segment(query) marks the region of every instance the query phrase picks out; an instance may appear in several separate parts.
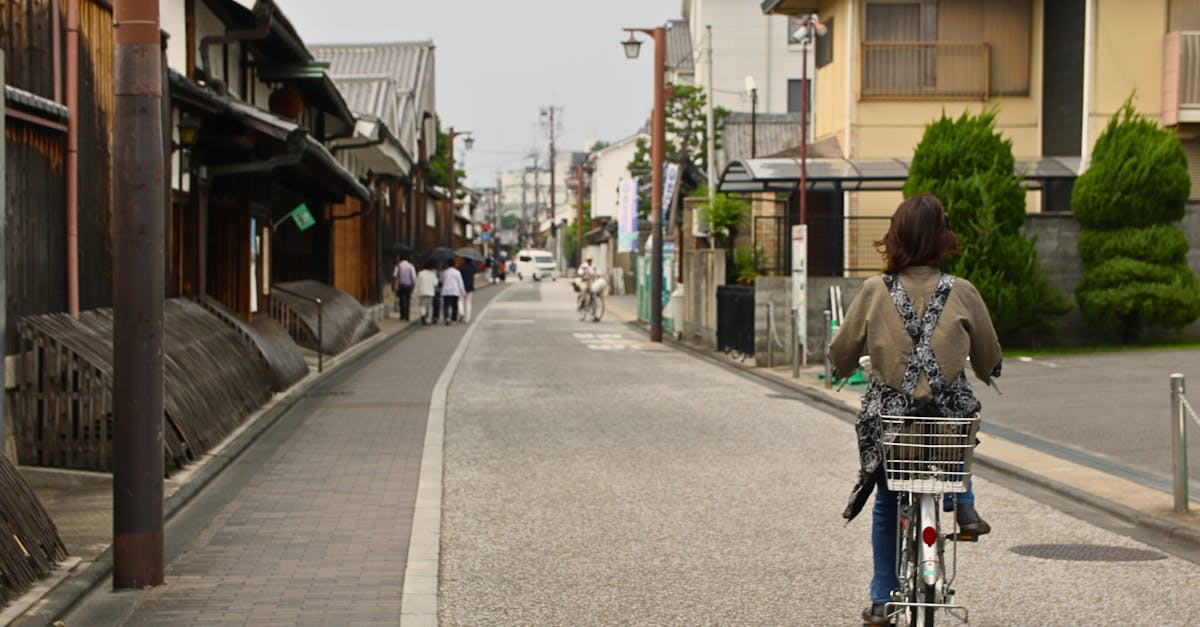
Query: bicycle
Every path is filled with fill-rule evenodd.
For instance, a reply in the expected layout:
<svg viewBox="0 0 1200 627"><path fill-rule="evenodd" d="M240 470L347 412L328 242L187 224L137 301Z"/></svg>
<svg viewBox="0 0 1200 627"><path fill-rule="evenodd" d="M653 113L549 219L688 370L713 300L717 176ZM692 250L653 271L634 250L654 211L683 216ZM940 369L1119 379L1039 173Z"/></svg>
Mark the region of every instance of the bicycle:
<svg viewBox="0 0 1200 627"><path fill-rule="evenodd" d="M976 436L980 423L980 415L964 418L880 415L880 436L884 477L888 489L896 493L898 504L896 572L900 588L891 592L891 601L884 606L890 623L903 613L910 627L933 627L937 610L943 609L964 623L968 623L969 613L966 607L955 603L954 581L957 569L957 541L975 542L977 537L961 533L957 527L957 494L966 492L969 485ZM950 495L953 528L949 534L942 531L942 504L946 495ZM868 382L872 376L870 358L864 355L859 361L861 371ZM951 560L947 569L946 542L951 544Z"/></svg>
<svg viewBox="0 0 1200 627"><path fill-rule="evenodd" d="M909 626L933 627L936 610L943 609L963 622L968 622L968 609L955 603L954 583L957 566L957 541L976 541L975 537L960 533L956 523L957 497L951 496L953 507L949 515L954 525L950 533L943 533L941 515L944 495L955 495L966 491L970 481L973 453L980 417L976 415L966 418L881 415L881 441L883 445L883 469L888 488L897 494L899 501L897 533L897 576L901 586L892 593L892 601L885 605L889 618L906 611ZM951 546L951 559L947 569L946 550L947 541Z"/></svg>
<svg viewBox="0 0 1200 627"><path fill-rule="evenodd" d="M595 322L599 322L605 311L605 304L603 295L589 290L582 302L578 305L577 310L580 321L586 321L589 317Z"/></svg>

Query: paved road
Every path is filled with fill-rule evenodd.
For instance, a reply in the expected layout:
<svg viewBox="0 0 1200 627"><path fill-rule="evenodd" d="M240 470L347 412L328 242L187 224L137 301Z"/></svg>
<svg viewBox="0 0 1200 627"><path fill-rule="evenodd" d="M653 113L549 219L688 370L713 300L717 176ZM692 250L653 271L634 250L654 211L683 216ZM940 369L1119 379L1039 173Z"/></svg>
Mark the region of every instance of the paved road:
<svg viewBox="0 0 1200 627"><path fill-rule="evenodd" d="M543 284L510 288L482 321L452 388L446 430L440 601L444 624L853 624L864 601L868 575L868 521L863 517L844 527L839 516L855 469L852 427L834 416L684 353L647 343L642 335L617 322L580 323L572 316L569 287ZM1088 524L985 479L979 479L980 506L997 530L985 542L962 549L959 594L978 625L1042 625L1084 621L1105 624L1187 624L1200 617L1200 567ZM1107 561L1080 562L1025 556L1021 546L1089 544ZM455 393L459 381L475 381L472 395ZM1113 561L1134 556L1160 558L1146 561Z"/></svg>
<svg viewBox="0 0 1200 627"><path fill-rule="evenodd" d="M1052 452L1067 457L1078 457L1104 469L1120 468L1119 474L1131 475L1164 491L1171 492L1172 462L1170 429L1169 376L1177 371L1193 382L1191 398L1200 400L1200 349L1143 351L1007 360L1000 383L1005 394L998 396L989 390L981 393L989 428L1001 427L997 434L1012 436L1013 430L1056 445ZM1191 493L1200 498L1200 437L1192 437L1189 443ZM1190 432L1200 435L1200 425L1189 419Z"/></svg>
<svg viewBox="0 0 1200 627"><path fill-rule="evenodd" d="M397 625L431 389L465 332L465 325L425 327L415 327L365 360L347 366L316 387L172 520L166 531L168 560L165 585L145 592L113 594L104 589L92 595L65 621L67 625ZM476 307L483 307L499 290L477 292Z"/></svg>
<svg viewBox="0 0 1200 627"><path fill-rule="evenodd" d="M667 346L647 343L643 335L618 322L580 323L572 311L573 294L564 282L507 286L479 319L450 386L446 405L440 535L439 617L442 624L742 624L853 625L864 602L869 571L868 520L843 525L839 515L856 468L852 427L808 403ZM92 594L67 621L67 625L398 624L421 447L432 387L464 331L454 326L416 329L317 387L199 495L168 525L168 584L145 592ZM959 593L977 625L1041 625L1070 623L1182 625L1200 618L1200 566L1086 523L983 478L977 481L981 509L997 529L985 542L961 550ZM1021 547L1044 544L1068 554L1074 544L1092 545L1101 561L1082 562L1026 556Z"/></svg>

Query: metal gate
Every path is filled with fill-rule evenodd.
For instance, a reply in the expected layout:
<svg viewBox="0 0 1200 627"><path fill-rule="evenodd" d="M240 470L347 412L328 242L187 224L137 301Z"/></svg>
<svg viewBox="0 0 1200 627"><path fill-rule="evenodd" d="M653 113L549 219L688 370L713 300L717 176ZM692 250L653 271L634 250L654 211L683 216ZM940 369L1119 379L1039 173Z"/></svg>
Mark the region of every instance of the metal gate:
<svg viewBox="0 0 1200 627"><path fill-rule="evenodd" d="M717 348L722 351L733 349L747 356L752 356L755 351L754 290L753 286L725 285L717 287Z"/></svg>

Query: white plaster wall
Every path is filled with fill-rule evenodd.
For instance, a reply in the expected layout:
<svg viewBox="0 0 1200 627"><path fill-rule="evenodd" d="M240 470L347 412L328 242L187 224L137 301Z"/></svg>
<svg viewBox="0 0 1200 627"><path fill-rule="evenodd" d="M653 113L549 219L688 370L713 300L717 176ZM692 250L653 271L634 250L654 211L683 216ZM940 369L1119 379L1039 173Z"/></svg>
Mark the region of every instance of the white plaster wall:
<svg viewBox="0 0 1200 627"><path fill-rule="evenodd" d="M591 184L591 217L617 217L619 208L619 186L621 181L630 176L626 168L636 151L636 137L649 137L643 133L620 141L594 154L594 167Z"/></svg>
<svg viewBox="0 0 1200 627"><path fill-rule="evenodd" d="M167 53L167 62L169 67L182 74L186 74L186 17L184 0L159 0L160 28L169 35Z"/></svg>
<svg viewBox="0 0 1200 627"><path fill-rule="evenodd" d="M787 17L763 15L760 3L741 0L686 0L684 13L688 19L694 50L702 50L706 40L706 26L712 26L714 104L738 111L750 111L752 102L744 94L746 76L754 76L758 94L758 111L764 113L782 113L787 111L787 83L789 79L800 79L803 75L801 46L787 43ZM706 55L699 55L695 69L695 85L704 86L708 72ZM809 50L809 76L813 76L813 53Z"/></svg>

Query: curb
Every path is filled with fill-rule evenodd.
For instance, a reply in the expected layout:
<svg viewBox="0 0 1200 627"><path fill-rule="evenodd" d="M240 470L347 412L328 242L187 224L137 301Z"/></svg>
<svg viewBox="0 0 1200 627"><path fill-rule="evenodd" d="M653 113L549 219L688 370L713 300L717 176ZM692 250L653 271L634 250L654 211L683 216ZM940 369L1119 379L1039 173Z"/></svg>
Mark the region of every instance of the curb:
<svg viewBox="0 0 1200 627"><path fill-rule="evenodd" d="M975 460L983 467L1044 489L1060 496L1074 500L1107 513L1138 526L1200 546L1200 531L1140 511L1076 488L982 453L976 453ZM769 386L794 392L826 408L832 409L836 416L852 424L857 420L858 408L846 403L840 403L800 385L759 372L752 368L721 359L707 351L664 334L664 343L721 367ZM650 334L643 322L626 320L627 325L646 335ZM988 434L993 438L1002 436Z"/></svg>
<svg viewBox="0 0 1200 627"><path fill-rule="evenodd" d="M333 374L390 346L416 328L411 324L371 342L370 338L357 345L358 350L326 366L322 372L316 373L285 391L277 401L241 429L223 448L218 444L218 453L196 471L172 494L164 499L163 508L164 528L174 515L264 433L292 409L308 392ZM94 591L111 573L114 565L111 545L79 573L69 574L44 596L34 601L28 610L9 624L17 627L42 627L64 618L87 595Z"/></svg>

